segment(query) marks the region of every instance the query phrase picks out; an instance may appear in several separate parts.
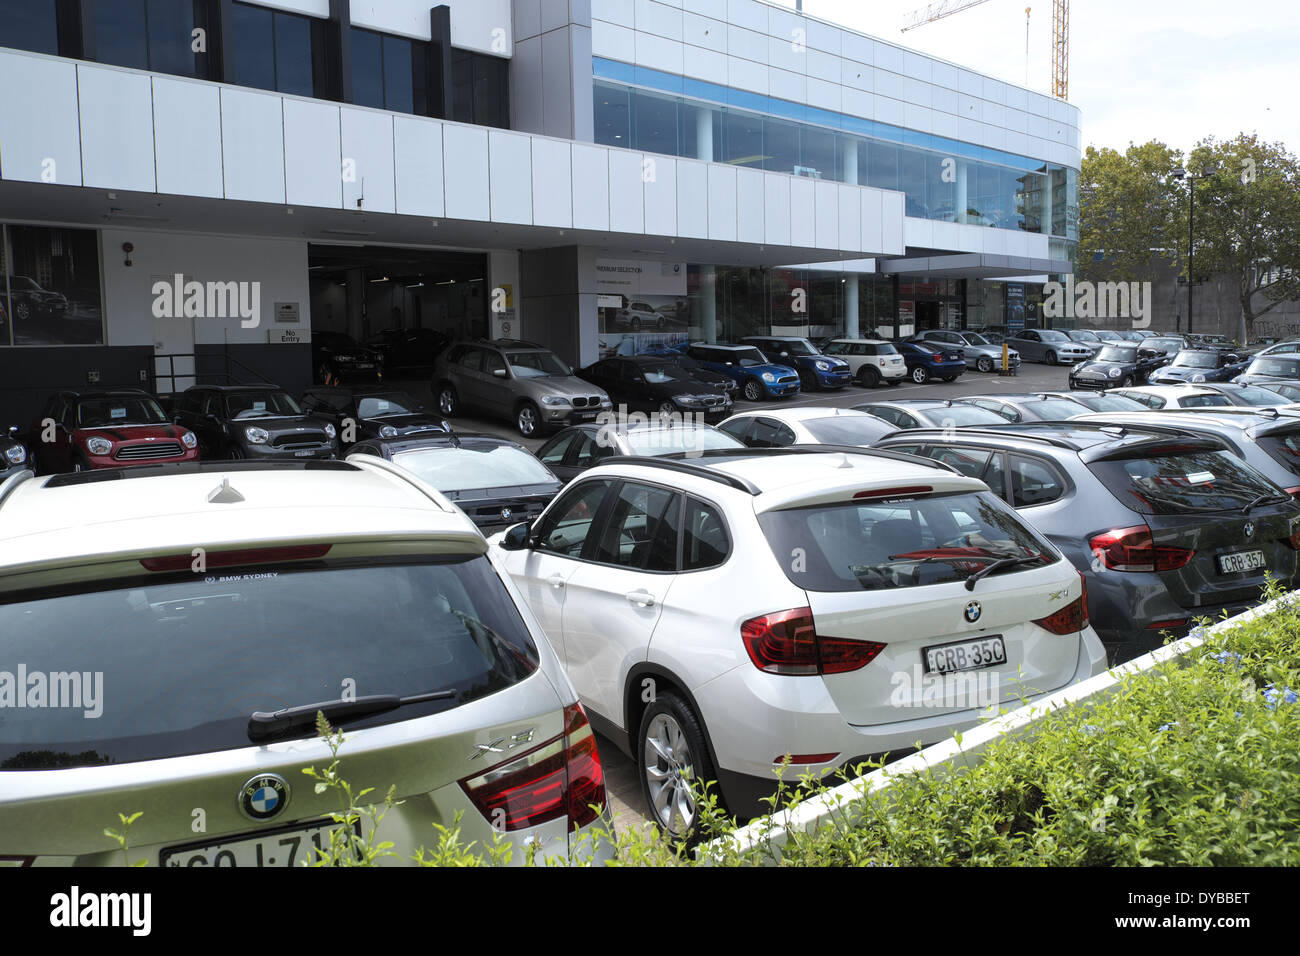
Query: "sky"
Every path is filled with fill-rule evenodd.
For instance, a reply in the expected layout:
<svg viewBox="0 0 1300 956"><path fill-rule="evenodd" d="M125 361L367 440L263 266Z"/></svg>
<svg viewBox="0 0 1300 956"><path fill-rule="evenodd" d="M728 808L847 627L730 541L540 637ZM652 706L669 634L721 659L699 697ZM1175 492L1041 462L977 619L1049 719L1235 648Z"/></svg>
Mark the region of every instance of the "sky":
<svg viewBox="0 0 1300 956"><path fill-rule="evenodd" d="M1291 153L1300 152L1300 4L1294 0L1074 0L1070 5L1069 101L1081 109L1082 145L1120 149L1156 139L1186 152L1206 136L1229 140L1241 132L1254 132L1267 142L1282 142ZM928 6L921 0L803 0L805 13L1050 95L1052 0L992 0L903 34L900 30L909 12ZM1025 6L1030 6L1029 53L1026 58ZM794 0L770 0L793 9Z"/></svg>

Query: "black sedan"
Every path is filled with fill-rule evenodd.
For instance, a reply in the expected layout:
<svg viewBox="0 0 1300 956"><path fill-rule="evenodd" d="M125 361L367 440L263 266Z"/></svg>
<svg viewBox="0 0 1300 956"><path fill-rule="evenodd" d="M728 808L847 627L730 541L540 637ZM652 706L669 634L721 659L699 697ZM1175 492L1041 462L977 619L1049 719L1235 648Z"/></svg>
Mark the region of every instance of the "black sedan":
<svg viewBox="0 0 1300 956"><path fill-rule="evenodd" d="M11 426L7 435L0 434L0 482L21 471L34 468L34 464L26 447L18 438L18 426Z"/></svg>
<svg viewBox="0 0 1300 956"><path fill-rule="evenodd" d="M1070 388L1096 390L1119 387L1128 387L1146 382L1151 374L1164 363L1164 356L1156 350L1133 344L1104 346L1092 359L1080 363L1072 368L1069 374Z"/></svg>
<svg viewBox="0 0 1300 956"><path fill-rule="evenodd" d="M355 444L348 455L371 455L393 462L440 492L456 505L487 535L522 521L534 520L563 486L554 473L528 451L514 442L493 436L466 433L437 435L415 438L373 439Z"/></svg>
<svg viewBox="0 0 1300 956"><path fill-rule="evenodd" d="M297 458L332 459L340 450L335 426L323 417L308 415L288 393L273 385L252 386L195 386L185 391L177 400L173 419L174 423L192 431L197 438L200 455L203 459L243 459L276 460Z"/></svg>
<svg viewBox="0 0 1300 956"><path fill-rule="evenodd" d="M344 333L313 330L311 342L313 367L317 381L330 386L355 381L376 382L383 379L383 358L379 351L361 345Z"/></svg>
<svg viewBox="0 0 1300 956"><path fill-rule="evenodd" d="M1203 383L1229 381L1242 372L1247 363L1234 353L1205 348L1180 350L1174 357L1171 363L1158 369L1149 376L1150 384L1171 384L1181 382Z"/></svg>
<svg viewBox="0 0 1300 956"><path fill-rule="evenodd" d="M379 388L317 387L305 391L301 404L307 413L321 416L332 423L337 430L340 443L346 452L355 443L368 439L387 439L449 433L452 428L443 418L426 412L424 407L404 392Z"/></svg>
<svg viewBox="0 0 1300 956"><path fill-rule="evenodd" d="M623 407L630 411L669 413L694 416L711 424L728 417L732 411L732 400L725 392L705 386L690 373L667 358L651 356L613 357L597 362L577 372L578 377L603 389L608 393L616 409Z"/></svg>
<svg viewBox="0 0 1300 956"><path fill-rule="evenodd" d="M683 370L694 380L704 386L706 390L732 396L738 388L737 382L731 377L707 368L697 360L677 350L664 348L660 350L647 352L638 357L651 357L670 362Z"/></svg>

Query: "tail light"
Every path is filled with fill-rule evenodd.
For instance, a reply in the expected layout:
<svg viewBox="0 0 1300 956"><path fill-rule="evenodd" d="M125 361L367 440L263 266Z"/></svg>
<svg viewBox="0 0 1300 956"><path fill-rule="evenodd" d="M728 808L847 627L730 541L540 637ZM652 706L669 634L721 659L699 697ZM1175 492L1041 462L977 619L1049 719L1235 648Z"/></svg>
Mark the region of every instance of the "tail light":
<svg viewBox="0 0 1300 956"><path fill-rule="evenodd" d="M1035 620L1034 623L1054 634L1065 635L1077 633L1087 627L1089 621L1087 585L1082 573L1076 571L1080 577L1082 590L1079 598L1045 618Z"/></svg>
<svg viewBox="0 0 1300 956"><path fill-rule="evenodd" d="M751 618L741 625L741 636L751 660L760 670L770 673L795 676L844 673L860 669L870 663L886 647L884 643L820 636L816 632L811 608L803 607Z"/></svg>
<svg viewBox="0 0 1300 956"><path fill-rule="evenodd" d="M506 763L496 766L477 776L461 780L460 785L475 806L496 829L509 832L536 826L566 816L573 827L583 826L597 819L606 799L603 773L593 732L581 704L576 703L564 708L564 733Z"/></svg>
<svg viewBox="0 0 1300 956"><path fill-rule="evenodd" d="M1195 550L1165 546L1156 546L1149 527L1143 525L1108 531L1090 538L1089 545L1093 554L1102 559L1109 570L1137 572L1170 571L1179 569L1190 563L1195 554Z"/></svg>

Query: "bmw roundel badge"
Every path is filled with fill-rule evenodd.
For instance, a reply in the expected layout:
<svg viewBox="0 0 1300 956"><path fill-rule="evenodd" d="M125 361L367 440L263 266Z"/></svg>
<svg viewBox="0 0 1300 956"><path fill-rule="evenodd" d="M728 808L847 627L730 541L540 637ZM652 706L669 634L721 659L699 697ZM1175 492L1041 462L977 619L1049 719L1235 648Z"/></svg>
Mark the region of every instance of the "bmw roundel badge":
<svg viewBox="0 0 1300 956"><path fill-rule="evenodd" d="M1243 533L1245 538L1252 538L1256 529L1252 521L1247 521L1243 527Z"/></svg>
<svg viewBox="0 0 1300 956"><path fill-rule="evenodd" d="M273 818L281 812L289 801L290 791L287 782L277 774L262 774L252 778L244 784L239 793L239 808L246 817L256 821L265 821Z"/></svg>
<svg viewBox="0 0 1300 956"><path fill-rule="evenodd" d="M966 605L964 613L965 620L969 623L976 623L980 618L982 611L981 604L977 601L972 600Z"/></svg>
<svg viewBox="0 0 1300 956"><path fill-rule="evenodd" d="M512 514L512 510L509 508L502 508L500 515L501 519L507 521L511 520Z"/></svg>

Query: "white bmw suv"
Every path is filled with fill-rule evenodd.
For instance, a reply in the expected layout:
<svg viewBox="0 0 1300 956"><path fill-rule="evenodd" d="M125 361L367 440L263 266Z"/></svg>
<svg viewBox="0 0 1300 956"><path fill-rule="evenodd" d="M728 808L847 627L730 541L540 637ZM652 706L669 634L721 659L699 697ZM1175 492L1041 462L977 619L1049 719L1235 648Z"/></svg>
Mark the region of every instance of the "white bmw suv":
<svg viewBox="0 0 1300 956"><path fill-rule="evenodd" d="M691 783L717 782L725 805L740 817L756 814L786 761L790 780L942 740L1004 704L1047 693L1105 670L1105 651L1088 622L1083 578L1057 550L976 480L907 454L833 446L708 451L692 458L621 458L591 469L568 486L539 519L493 538L494 549L552 641L596 729L620 744L637 762L645 801L661 827L676 837L697 836L698 816Z"/></svg>

